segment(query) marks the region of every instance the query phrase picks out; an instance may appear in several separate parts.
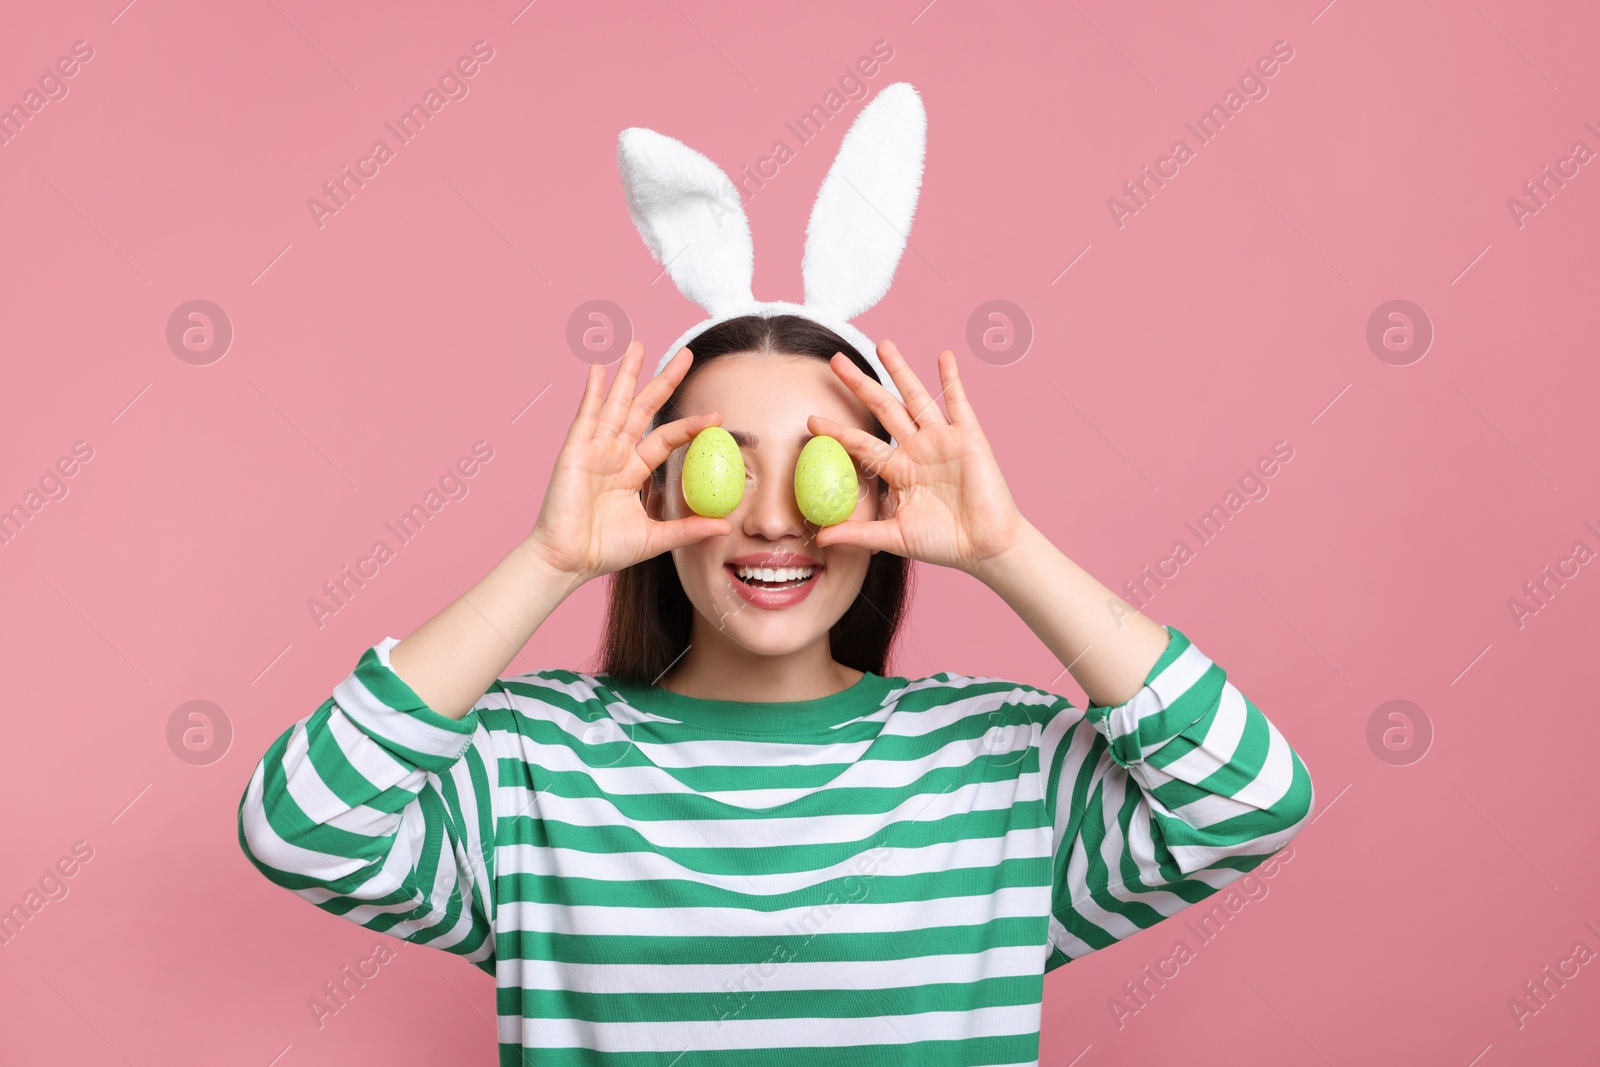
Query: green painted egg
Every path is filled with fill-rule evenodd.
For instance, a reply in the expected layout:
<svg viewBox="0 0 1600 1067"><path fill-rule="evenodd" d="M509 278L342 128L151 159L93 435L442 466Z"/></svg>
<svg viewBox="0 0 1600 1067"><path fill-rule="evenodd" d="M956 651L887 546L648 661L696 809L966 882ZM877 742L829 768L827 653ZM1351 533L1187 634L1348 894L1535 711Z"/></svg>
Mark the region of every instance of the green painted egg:
<svg viewBox="0 0 1600 1067"><path fill-rule="evenodd" d="M796 501L803 515L818 526L830 526L844 521L854 512L857 502L858 481L853 460L842 444L831 436L819 435L811 438L802 449L796 467L794 483Z"/></svg>
<svg viewBox="0 0 1600 1067"><path fill-rule="evenodd" d="M688 447L682 471L682 490L686 503L697 514L710 517L725 517L738 506L744 494L746 473L740 449L731 434L720 426L710 426L698 433Z"/></svg>

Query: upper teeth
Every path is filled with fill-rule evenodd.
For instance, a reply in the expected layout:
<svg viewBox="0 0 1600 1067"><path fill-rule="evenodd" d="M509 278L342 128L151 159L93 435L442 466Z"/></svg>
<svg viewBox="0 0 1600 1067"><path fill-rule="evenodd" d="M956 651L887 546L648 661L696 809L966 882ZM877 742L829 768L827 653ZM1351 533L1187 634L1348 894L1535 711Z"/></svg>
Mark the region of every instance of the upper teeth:
<svg viewBox="0 0 1600 1067"><path fill-rule="evenodd" d="M770 582L786 581L809 578L814 571L815 567L767 568L741 566L735 571L741 579L757 579Z"/></svg>

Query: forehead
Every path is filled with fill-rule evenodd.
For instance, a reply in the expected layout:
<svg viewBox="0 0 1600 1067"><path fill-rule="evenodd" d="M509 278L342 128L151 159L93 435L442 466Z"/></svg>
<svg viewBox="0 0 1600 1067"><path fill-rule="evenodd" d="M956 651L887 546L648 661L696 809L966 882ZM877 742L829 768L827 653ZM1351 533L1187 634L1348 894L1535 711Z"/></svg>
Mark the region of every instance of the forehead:
<svg viewBox="0 0 1600 1067"><path fill-rule="evenodd" d="M872 415L836 375L827 361L814 356L743 353L714 359L696 371L675 395L681 417L713 411L721 412L723 428L764 436L781 432L783 441L806 432L806 419L813 414L865 430L872 427Z"/></svg>

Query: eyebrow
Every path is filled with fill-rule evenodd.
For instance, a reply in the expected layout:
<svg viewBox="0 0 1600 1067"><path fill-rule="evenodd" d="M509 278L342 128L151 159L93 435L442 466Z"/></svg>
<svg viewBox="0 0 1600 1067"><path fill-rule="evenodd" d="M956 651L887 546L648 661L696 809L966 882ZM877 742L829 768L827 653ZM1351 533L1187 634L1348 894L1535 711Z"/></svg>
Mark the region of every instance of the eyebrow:
<svg viewBox="0 0 1600 1067"><path fill-rule="evenodd" d="M759 447L760 439L758 435L750 432L736 429L729 429L728 433L741 448L754 448ZM802 445L815 435L807 432L797 436L796 441Z"/></svg>

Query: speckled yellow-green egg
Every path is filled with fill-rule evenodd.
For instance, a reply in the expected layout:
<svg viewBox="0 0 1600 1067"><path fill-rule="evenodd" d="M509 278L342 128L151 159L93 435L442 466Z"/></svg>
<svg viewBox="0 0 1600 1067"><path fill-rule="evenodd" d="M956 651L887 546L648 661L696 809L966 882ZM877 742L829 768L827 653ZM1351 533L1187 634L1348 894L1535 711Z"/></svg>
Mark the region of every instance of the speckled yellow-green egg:
<svg viewBox="0 0 1600 1067"><path fill-rule="evenodd" d="M746 473L740 449L731 434L720 426L710 426L699 432L689 445L682 470L682 490L686 503L697 514L710 517L724 517L740 504L744 493Z"/></svg>
<svg viewBox="0 0 1600 1067"><path fill-rule="evenodd" d="M818 526L830 526L844 521L854 512L857 502L858 481L853 460L838 439L825 435L818 435L811 438L802 449L795 470L794 485L796 501L803 515Z"/></svg>

